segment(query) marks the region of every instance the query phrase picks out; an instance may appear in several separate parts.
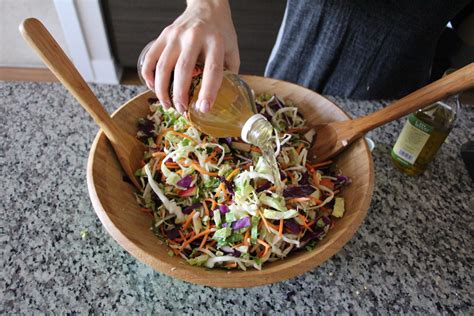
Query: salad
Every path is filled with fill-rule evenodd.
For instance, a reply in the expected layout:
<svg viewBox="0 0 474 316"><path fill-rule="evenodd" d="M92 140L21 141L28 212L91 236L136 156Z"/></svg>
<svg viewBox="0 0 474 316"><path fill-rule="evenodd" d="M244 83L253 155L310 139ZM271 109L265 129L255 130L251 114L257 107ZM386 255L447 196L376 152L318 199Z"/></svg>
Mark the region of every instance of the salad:
<svg viewBox="0 0 474 316"><path fill-rule="evenodd" d="M268 118L274 127L275 151L284 187L282 195L276 194L271 168L262 157L260 149L245 143L239 138L213 138L200 132L173 108L166 110L154 99L150 99L150 115L139 120L137 137L147 145L149 150L145 155L142 168L136 171L136 176L141 180L142 190L135 195L142 210L153 217L151 230L169 246L169 256L180 256L190 264L210 268L246 269L250 267L260 270L264 263L282 259L291 253L303 249L312 249L316 243L324 237L333 224L335 218L342 217L344 213L344 199L336 195L351 181L333 166L331 161L312 165L307 158L308 149L314 137L314 131L305 127L305 122L295 106L270 95L261 95L256 98L257 111Z"/></svg>

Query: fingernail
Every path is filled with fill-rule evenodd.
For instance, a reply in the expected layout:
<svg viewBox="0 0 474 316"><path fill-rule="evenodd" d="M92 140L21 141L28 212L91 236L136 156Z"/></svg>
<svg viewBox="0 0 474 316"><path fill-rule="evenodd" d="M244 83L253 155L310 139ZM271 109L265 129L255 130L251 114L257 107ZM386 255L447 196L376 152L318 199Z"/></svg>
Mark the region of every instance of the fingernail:
<svg viewBox="0 0 474 316"><path fill-rule="evenodd" d="M152 81L146 80L147 87L151 90L155 89L154 88L154 85Z"/></svg>
<svg viewBox="0 0 474 316"><path fill-rule="evenodd" d="M169 109L172 105L170 101L160 101L160 102L164 107L165 109Z"/></svg>
<svg viewBox="0 0 474 316"><path fill-rule="evenodd" d="M178 112L182 114L183 113L185 108L184 107L182 103L178 102L174 102L175 107Z"/></svg>
<svg viewBox="0 0 474 316"><path fill-rule="evenodd" d="M210 105L209 101L205 100L201 100L200 105L200 111L204 113L208 112L210 109Z"/></svg>

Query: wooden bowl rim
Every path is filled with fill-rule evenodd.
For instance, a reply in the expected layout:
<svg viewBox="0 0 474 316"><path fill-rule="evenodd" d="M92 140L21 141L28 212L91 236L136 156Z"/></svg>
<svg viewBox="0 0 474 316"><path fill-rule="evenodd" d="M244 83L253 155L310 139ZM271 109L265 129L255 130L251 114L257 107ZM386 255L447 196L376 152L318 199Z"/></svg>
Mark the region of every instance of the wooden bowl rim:
<svg viewBox="0 0 474 316"><path fill-rule="evenodd" d="M334 238L333 242L313 250L302 256L299 261L289 259L281 261L282 263L269 269L265 267L260 271L252 269L245 271L228 271L220 269L206 269L188 265L183 261L184 265L177 267L164 261L159 261L151 254L137 245L120 230L109 216L102 204L94 183L94 164L95 154L101 138L107 139L101 128L95 137L90 150L87 166L87 184L90 197L95 212L108 232L117 243L133 256L157 271L178 279L195 284L226 288L251 287L265 285L282 281L289 279L313 269L337 253L352 237L366 216L371 202L374 188L374 173L373 160L366 141L360 138L353 146L361 142L365 148L365 158L369 164L369 182L367 188L367 196L360 208L361 216L354 216L352 222ZM272 80L277 81L306 90L330 103L348 119L352 119L347 113L334 103L313 91L290 82L246 74L243 78ZM111 117L113 118L128 105L150 93L150 91L145 91L129 100L112 113ZM285 273L274 273L279 271L285 271ZM224 279L215 276L225 277Z"/></svg>

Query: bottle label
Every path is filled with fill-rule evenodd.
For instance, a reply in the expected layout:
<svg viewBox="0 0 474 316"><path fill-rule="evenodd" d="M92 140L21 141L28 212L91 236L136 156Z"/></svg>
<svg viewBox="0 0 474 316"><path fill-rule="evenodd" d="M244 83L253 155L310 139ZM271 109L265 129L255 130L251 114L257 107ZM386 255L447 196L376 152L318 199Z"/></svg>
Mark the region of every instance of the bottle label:
<svg viewBox="0 0 474 316"><path fill-rule="evenodd" d="M427 142L433 129L433 127L417 118L414 114L411 114L402 130L398 139L392 151L392 157L404 165L413 165Z"/></svg>

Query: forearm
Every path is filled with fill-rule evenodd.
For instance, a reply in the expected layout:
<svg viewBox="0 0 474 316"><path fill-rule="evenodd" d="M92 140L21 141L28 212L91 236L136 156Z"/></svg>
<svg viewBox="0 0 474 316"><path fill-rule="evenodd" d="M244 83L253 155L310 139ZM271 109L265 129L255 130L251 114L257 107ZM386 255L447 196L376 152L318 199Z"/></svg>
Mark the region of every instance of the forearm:
<svg viewBox="0 0 474 316"><path fill-rule="evenodd" d="M203 10L203 12L215 12L221 14L229 15L230 17L230 8L229 1L227 0L187 0L187 7L190 8L201 10Z"/></svg>

